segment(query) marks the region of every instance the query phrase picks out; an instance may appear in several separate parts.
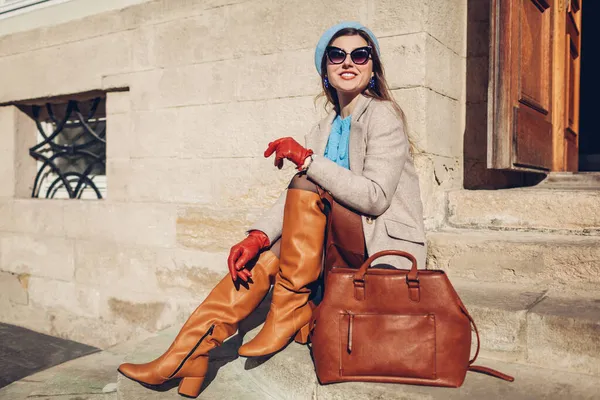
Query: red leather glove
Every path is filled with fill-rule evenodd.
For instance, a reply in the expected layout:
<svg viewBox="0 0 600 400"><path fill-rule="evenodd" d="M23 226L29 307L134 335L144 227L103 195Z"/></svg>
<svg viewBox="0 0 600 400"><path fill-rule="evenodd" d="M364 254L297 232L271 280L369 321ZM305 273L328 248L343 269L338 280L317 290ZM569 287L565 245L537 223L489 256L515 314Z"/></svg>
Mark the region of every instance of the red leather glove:
<svg viewBox="0 0 600 400"><path fill-rule="evenodd" d="M269 143L268 147L264 153L264 155L267 159L274 151L276 155L274 162L274 164L277 168L281 169L283 165L283 160L287 159L295 163L299 171L307 157L313 154L312 150L302 147L297 141L290 137L284 137Z"/></svg>
<svg viewBox="0 0 600 400"><path fill-rule="evenodd" d="M245 282L252 276L251 272L247 269L243 269L248 262L258 255L261 249L268 247L270 243L268 237L264 232L257 230L252 230L247 237L230 249L230 253L227 261L231 277L234 281L239 278Z"/></svg>

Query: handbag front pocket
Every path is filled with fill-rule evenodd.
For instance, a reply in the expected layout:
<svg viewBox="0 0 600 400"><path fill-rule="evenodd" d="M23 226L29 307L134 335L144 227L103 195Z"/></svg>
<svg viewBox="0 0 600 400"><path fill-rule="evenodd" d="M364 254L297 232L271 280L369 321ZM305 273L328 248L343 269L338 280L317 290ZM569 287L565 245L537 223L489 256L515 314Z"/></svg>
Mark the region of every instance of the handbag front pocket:
<svg viewBox="0 0 600 400"><path fill-rule="evenodd" d="M392 314L345 313L340 315L340 375L345 376L377 376L400 377L436 379L436 367L435 363L436 347L435 316L431 314L408 315Z"/></svg>

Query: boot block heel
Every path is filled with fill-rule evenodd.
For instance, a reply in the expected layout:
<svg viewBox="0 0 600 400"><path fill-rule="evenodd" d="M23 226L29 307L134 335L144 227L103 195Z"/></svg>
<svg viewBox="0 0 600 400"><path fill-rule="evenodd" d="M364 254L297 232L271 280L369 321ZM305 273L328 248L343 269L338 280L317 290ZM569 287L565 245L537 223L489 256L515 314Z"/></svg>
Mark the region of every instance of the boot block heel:
<svg viewBox="0 0 600 400"><path fill-rule="evenodd" d="M294 341L300 344L307 344L308 342L309 335L310 331L310 327L309 324L307 324L301 328L297 333L295 337Z"/></svg>
<svg viewBox="0 0 600 400"><path fill-rule="evenodd" d="M204 380L204 377L185 377L180 381L178 389L178 393L183 396L195 398L200 394L200 390Z"/></svg>

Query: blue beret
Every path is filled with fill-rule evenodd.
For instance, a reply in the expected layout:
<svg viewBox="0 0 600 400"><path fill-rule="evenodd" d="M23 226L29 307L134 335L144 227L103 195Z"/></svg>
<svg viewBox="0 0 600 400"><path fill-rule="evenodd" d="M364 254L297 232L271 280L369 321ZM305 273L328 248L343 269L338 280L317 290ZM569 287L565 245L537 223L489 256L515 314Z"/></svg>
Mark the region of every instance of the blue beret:
<svg viewBox="0 0 600 400"><path fill-rule="evenodd" d="M336 33L341 30L345 28L353 28L361 30L368 34L371 39L375 45L377 54L380 54L380 50L378 41L374 34L367 28L360 23L352 21L346 21L337 24L331 27L325 31L319 40L315 50L315 66L319 74L321 74L321 65L325 50L329 42Z"/></svg>

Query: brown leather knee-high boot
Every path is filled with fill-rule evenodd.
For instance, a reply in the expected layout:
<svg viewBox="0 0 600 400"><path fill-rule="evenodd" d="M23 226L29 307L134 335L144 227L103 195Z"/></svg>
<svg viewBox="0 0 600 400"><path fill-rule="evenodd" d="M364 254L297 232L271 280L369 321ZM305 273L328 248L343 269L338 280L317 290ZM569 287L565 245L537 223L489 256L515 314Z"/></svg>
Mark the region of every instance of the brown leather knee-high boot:
<svg viewBox="0 0 600 400"><path fill-rule="evenodd" d="M279 268L279 260L272 251L263 252L252 269L252 277L247 287L243 286L237 288L229 275L225 276L190 316L169 348L163 355L153 361L143 364L124 363L119 366L118 371L129 378L147 385L159 385L171 379L183 378L179 385L179 393L186 396L197 397L208 368L208 351L217 346L237 331L239 321L247 317L258 305L268 292Z"/></svg>
<svg viewBox="0 0 600 400"><path fill-rule="evenodd" d="M313 312L307 300L311 291L306 286L318 279L321 269L326 218L320 196L314 192L297 189L288 189L284 212L283 229L281 239L280 270L277 275L272 294L271 308L262 329L254 339L240 347L239 354L246 357L263 356L277 352L290 342L295 334L299 342L305 342L308 335L308 324Z"/></svg>

